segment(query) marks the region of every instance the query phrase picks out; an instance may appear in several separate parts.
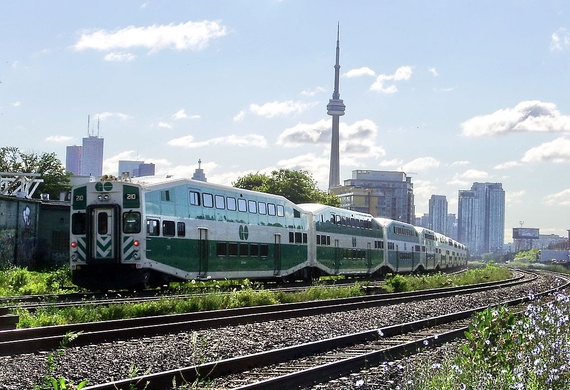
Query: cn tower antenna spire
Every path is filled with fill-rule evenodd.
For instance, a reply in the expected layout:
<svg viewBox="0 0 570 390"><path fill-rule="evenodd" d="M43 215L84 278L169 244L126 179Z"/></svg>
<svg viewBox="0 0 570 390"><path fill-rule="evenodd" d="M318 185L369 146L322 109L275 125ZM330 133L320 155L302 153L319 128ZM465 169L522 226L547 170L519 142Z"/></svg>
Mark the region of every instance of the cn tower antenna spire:
<svg viewBox="0 0 570 390"><path fill-rule="evenodd" d="M337 28L336 55L335 70L334 89L332 97L327 106L327 114L332 116L332 126L331 149L330 163L329 182L329 189L340 186L340 169L339 146L339 117L345 114L345 106L342 99L340 99L339 87L340 69L339 60L340 62L340 23L338 23Z"/></svg>

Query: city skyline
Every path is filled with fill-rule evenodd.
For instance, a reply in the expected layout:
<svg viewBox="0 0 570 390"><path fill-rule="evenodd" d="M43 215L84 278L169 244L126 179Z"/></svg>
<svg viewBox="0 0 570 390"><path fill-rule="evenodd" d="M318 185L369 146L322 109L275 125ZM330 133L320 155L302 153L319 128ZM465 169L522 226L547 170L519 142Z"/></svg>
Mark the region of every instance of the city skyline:
<svg viewBox="0 0 570 390"><path fill-rule="evenodd" d="M570 184L566 178L570 159L570 103L566 97L570 51L570 4L556 1L459 2L442 0L431 2L358 2L358 6L340 1L248 1L195 3L143 1L77 3L65 0L56 3L28 2L4 2L0 4L0 33L9 38L0 42L0 128L5 136L3 144L29 151L54 151L64 164L67 145L80 144L87 114L100 119L100 136L105 139L104 174L115 174L119 160L149 161L156 164L156 174L192 177L200 158L209 182L227 184L246 174L282 168L308 170L323 190L328 188L332 120L325 110L334 88L333 84L335 37L340 22L341 62L341 94L349 107L340 124L340 182L347 180L353 170L403 171L413 179L416 216L427 212L431 194L446 195L450 214L457 211L459 191L476 182L501 182L505 193L505 241L510 241L512 227L540 227L541 233L565 236L570 212Z"/></svg>

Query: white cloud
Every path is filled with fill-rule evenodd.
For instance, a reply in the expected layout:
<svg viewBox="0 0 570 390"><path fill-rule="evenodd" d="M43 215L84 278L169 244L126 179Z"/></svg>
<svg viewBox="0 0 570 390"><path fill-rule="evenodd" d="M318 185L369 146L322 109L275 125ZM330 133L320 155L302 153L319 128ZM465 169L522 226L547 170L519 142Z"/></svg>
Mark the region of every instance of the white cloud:
<svg viewBox="0 0 570 390"><path fill-rule="evenodd" d="M71 141L74 138L70 136L65 136L57 135L55 136L49 136L45 138L45 141L48 142L63 143Z"/></svg>
<svg viewBox="0 0 570 390"><path fill-rule="evenodd" d="M570 48L570 34L563 28L561 28L555 32L551 36L550 50L554 51L562 51Z"/></svg>
<svg viewBox="0 0 570 390"><path fill-rule="evenodd" d="M330 161L328 157L322 156L316 156L311 153L301 155L287 159L280 160L276 164L281 168L296 170L304 170L310 173L318 183L320 188L327 188L328 184L328 178Z"/></svg>
<svg viewBox="0 0 570 390"><path fill-rule="evenodd" d="M458 166L463 166L471 164L469 163L471 162L464 160L460 160L462 161L456 161L451 164L451 167Z"/></svg>
<svg viewBox="0 0 570 390"><path fill-rule="evenodd" d="M557 163L570 162L570 139L561 137L550 142L544 143L525 152L522 161L532 163L545 161Z"/></svg>
<svg viewBox="0 0 570 390"><path fill-rule="evenodd" d="M185 109L180 109L172 115L172 118L175 120L190 119L200 119L201 117L201 115L196 115L198 114L192 115L188 115Z"/></svg>
<svg viewBox="0 0 570 390"><path fill-rule="evenodd" d="M404 172L414 172L418 171L418 172L432 169L436 168L440 166L440 162L436 159L432 157L422 157L411 161L407 163L402 167Z"/></svg>
<svg viewBox="0 0 570 390"><path fill-rule="evenodd" d="M526 193L526 191L522 190L520 191L509 191L505 192L506 200L507 205L517 204L518 203L522 203L524 199L523 198Z"/></svg>
<svg viewBox="0 0 570 390"><path fill-rule="evenodd" d="M131 53L124 53L112 52L114 53L109 53L104 56L105 61L116 62L128 62L132 61L136 59L136 56Z"/></svg>
<svg viewBox="0 0 570 390"><path fill-rule="evenodd" d="M260 135L251 134L249 135L241 136L231 135L224 137L219 137L213 138L203 141L196 142L193 136L189 135L182 137L170 140L168 145L190 149L215 145L225 144L230 145L244 147L252 146L265 148L267 145L266 139Z"/></svg>
<svg viewBox="0 0 570 390"><path fill-rule="evenodd" d="M89 49L107 51L131 49L140 47L148 49L152 52L164 49L187 50L203 50L211 40L226 35L226 28L218 21L206 21L161 25L153 25L145 27L130 26L114 31L100 30L82 33L74 48L79 51Z"/></svg>
<svg viewBox="0 0 570 390"><path fill-rule="evenodd" d="M170 123L164 122L159 122L158 125L159 128L172 129L172 125Z"/></svg>
<svg viewBox="0 0 570 390"><path fill-rule="evenodd" d="M246 114L246 112L247 111L243 110L234 116L233 121L236 122L241 122L244 118Z"/></svg>
<svg viewBox="0 0 570 390"><path fill-rule="evenodd" d="M434 77L438 77L439 75L437 71L434 67L432 67L428 69L428 73L429 71Z"/></svg>
<svg viewBox="0 0 570 390"><path fill-rule="evenodd" d="M460 175L462 178L472 180L482 180L486 179L490 176L487 172L474 169L469 169Z"/></svg>
<svg viewBox="0 0 570 390"><path fill-rule="evenodd" d="M278 137L277 142L278 145L282 145L286 147L293 147L300 144L314 143L321 144L330 142L330 138L331 124L330 120L322 120L311 124L299 123L293 127L285 129Z"/></svg>
<svg viewBox="0 0 570 390"><path fill-rule="evenodd" d="M122 113L116 112L101 112L103 113L98 113L91 116L92 120L97 120L118 119L122 121L126 121L130 119L130 116L127 115Z"/></svg>
<svg viewBox="0 0 570 390"><path fill-rule="evenodd" d="M549 195L543 198L543 203L550 206L570 206L570 189L565 189L563 191Z"/></svg>
<svg viewBox="0 0 570 390"><path fill-rule="evenodd" d="M326 91L325 88L318 86L320 87L317 87L313 90L305 90L301 91L301 95L310 97L314 96L319 93Z"/></svg>
<svg viewBox="0 0 570 390"><path fill-rule="evenodd" d="M255 114L263 117L270 118L280 115L285 115L293 113L301 113L306 110L318 104L317 102L311 103L305 103L297 101L285 101L281 102L275 101L260 105L254 104L249 105L249 111Z"/></svg>
<svg viewBox="0 0 570 390"><path fill-rule="evenodd" d="M382 167L386 168L387 167L401 167L403 164L403 160L399 159L393 159L391 160L384 160L380 162L379 166Z"/></svg>
<svg viewBox="0 0 570 390"><path fill-rule="evenodd" d="M351 78L365 76L375 76L376 74L373 70L368 67L360 67L362 68L352 69L350 70L345 73L344 72L344 77Z"/></svg>
<svg viewBox="0 0 570 390"><path fill-rule="evenodd" d="M386 86L386 82L401 81L409 80L411 78L413 69L411 66L402 66L396 70L396 72L392 75L381 74L377 77L375 82L371 85L370 90L391 94L397 92L398 90L395 84L393 84Z"/></svg>
<svg viewBox="0 0 570 390"><path fill-rule="evenodd" d="M495 166L494 169L500 170L509 169L520 165L520 163L516 161L510 161L508 162L502 163Z"/></svg>
<svg viewBox="0 0 570 390"><path fill-rule="evenodd" d="M461 124L464 135L469 136L497 135L513 132L563 132L570 131L570 116L562 115L556 108L555 104L535 100L533 101L524 101L518 104L513 108L501 109L491 114L478 116L470 119Z"/></svg>

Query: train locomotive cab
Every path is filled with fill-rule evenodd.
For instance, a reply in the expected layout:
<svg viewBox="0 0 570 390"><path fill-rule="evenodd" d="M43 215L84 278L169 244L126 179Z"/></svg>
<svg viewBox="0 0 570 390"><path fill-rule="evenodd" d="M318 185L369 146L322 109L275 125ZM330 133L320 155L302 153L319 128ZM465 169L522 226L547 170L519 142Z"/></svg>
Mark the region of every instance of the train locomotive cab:
<svg viewBox="0 0 570 390"><path fill-rule="evenodd" d="M127 287L129 288L146 287L150 277L148 272L142 268L141 257L141 246L143 245L140 191L138 187L125 184L121 182L99 181L76 187L72 190L70 247L70 264L72 272L72 280L76 285L92 290L107 290Z"/></svg>

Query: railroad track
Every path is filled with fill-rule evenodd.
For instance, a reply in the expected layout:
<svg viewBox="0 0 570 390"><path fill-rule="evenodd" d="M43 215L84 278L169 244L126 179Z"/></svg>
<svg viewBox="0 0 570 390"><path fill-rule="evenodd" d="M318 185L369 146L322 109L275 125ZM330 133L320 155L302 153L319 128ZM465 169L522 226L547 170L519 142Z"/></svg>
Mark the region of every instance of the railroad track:
<svg viewBox="0 0 570 390"><path fill-rule="evenodd" d="M439 346L463 336L473 314L487 308L486 306L422 320L381 328L279 349L163 372L87 387L86 390L122 389L159 389L172 388L173 383L180 385L190 385L194 388L211 388L252 389L286 389L310 387L315 384L329 381L388 361L395 360L429 347ZM519 305L529 300L528 295L499 304L511 306ZM565 284L536 295L541 296L568 287L569 281Z"/></svg>
<svg viewBox="0 0 570 390"><path fill-rule="evenodd" d="M0 356L20 354L57 349L69 333L81 334L71 342L69 346L78 346L174 333L192 331L209 328L314 315L422 300L439 298L516 285L533 281L538 277L529 273L521 274L508 281L487 283L474 286L465 286L391 294L371 295L322 301L313 301L287 304L209 311L98 322L0 331Z"/></svg>

